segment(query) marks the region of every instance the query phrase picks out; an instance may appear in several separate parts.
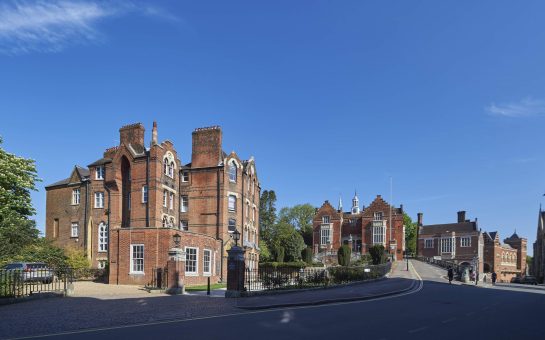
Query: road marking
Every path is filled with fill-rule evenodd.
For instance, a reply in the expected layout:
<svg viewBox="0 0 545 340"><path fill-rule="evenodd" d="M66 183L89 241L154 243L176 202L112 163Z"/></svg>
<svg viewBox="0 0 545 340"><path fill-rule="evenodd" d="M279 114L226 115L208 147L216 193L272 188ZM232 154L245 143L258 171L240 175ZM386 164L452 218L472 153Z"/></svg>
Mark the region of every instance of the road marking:
<svg viewBox="0 0 545 340"><path fill-rule="evenodd" d="M441 321L441 323L445 324L456 320L456 317L455 317Z"/></svg>
<svg viewBox="0 0 545 340"><path fill-rule="evenodd" d="M330 306L335 306L371 302L390 299L412 294L419 292L423 289L423 281L411 262L410 261L410 266L413 272L418 278L417 288L398 294L374 299L355 301L332 303L320 305L303 306L295 307L274 308L263 310L259 310L246 312L230 313L208 316L197 317L184 319L177 319L158 321L153 321L126 325L94 328L54 333L20 337L10 338L6 340L32 339L68 335L122 329L141 327L157 325L179 323L193 321L212 319L234 316L242 316L252 314L271 313L281 311L303 309L320 308ZM414 283L409 286L413 287Z"/></svg>
<svg viewBox="0 0 545 340"><path fill-rule="evenodd" d="M414 333L422 331L430 327L426 326L424 326L416 329L410 330L409 329L408 333Z"/></svg>

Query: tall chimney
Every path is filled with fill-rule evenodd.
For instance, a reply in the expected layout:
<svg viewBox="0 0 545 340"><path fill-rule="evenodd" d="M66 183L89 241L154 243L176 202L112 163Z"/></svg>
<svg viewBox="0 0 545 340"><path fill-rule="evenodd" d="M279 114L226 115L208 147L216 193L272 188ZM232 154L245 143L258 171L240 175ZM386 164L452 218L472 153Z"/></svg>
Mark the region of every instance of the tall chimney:
<svg viewBox="0 0 545 340"><path fill-rule="evenodd" d="M144 134L145 130L143 125L140 123L136 123L134 124L128 125L121 127L119 131L120 133L120 144L128 145L128 144L144 146Z"/></svg>
<svg viewBox="0 0 545 340"><path fill-rule="evenodd" d="M423 224L423 213L418 213L417 216L417 224L418 226L422 226Z"/></svg>
<svg viewBox="0 0 545 340"><path fill-rule="evenodd" d="M465 217L466 211L458 211L458 223L466 222L465 221Z"/></svg>
<svg viewBox="0 0 545 340"><path fill-rule="evenodd" d="M192 167L196 168L203 167L216 167L223 159L222 152L222 134L220 126L211 126L213 127L196 128L192 134Z"/></svg>
<svg viewBox="0 0 545 340"><path fill-rule="evenodd" d="M151 144L152 146L158 144L157 137L157 123L155 120L153 123L152 133L152 137Z"/></svg>

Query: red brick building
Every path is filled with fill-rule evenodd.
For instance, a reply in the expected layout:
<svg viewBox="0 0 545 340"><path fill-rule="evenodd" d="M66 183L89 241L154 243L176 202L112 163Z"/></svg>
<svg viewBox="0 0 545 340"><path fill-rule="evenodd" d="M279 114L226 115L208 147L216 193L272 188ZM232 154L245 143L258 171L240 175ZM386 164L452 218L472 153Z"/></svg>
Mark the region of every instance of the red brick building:
<svg viewBox="0 0 545 340"><path fill-rule="evenodd" d="M337 210L327 201L317 210L313 222L313 252L318 257L328 254L334 255L342 243L351 245L353 253L367 254L369 248L376 244L380 244L398 260L403 259L403 252L405 248L405 236L403 222L403 207L396 208L391 206L378 195L369 206L360 211L359 200L356 194L352 200L351 212L342 212L342 203L340 202Z"/></svg>
<svg viewBox="0 0 545 340"><path fill-rule="evenodd" d="M139 123L120 128L120 144L105 151L100 159L90 164L86 168L75 166L69 178L47 186L46 221L46 237L59 246L83 249L95 268L109 267L109 282L119 284L145 284L151 281L154 269L165 267L175 234L181 235L181 248L185 250L185 284L202 283L210 276L213 283L226 278L226 250L232 245L231 235L234 230L239 230L247 255L246 266L253 267L258 261L259 218L258 214L260 187L253 158L241 160L234 151L227 155L222 148L222 130L218 127L200 128L193 131L191 162L184 165L171 142L167 140L159 143L157 139L157 126L154 122L151 144L146 148L144 141L144 126Z"/></svg>
<svg viewBox="0 0 545 340"><path fill-rule="evenodd" d="M466 211L459 211L457 222L453 223L429 225L423 225L422 221L423 213L418 213L418 231L417 254L420 256L444 260L448 260L460 265L469 267L474 265L475 260L478 260L479 272L482 273L483 269L483 245L484 247L483 235L478 226L477 218L475 221L466 220Z"/></svg>
<svg viewBox="0 0 545 340"><path fill-rule="evenodd" d="M501 244L498 232L486 232L484 235L484 273L489 273L496 272L498 282L510 282L512 277L525 275L526 271L526 264L527 242L526 238L521 238L515 233L510 237L504 240L504 244Z"/></svg>

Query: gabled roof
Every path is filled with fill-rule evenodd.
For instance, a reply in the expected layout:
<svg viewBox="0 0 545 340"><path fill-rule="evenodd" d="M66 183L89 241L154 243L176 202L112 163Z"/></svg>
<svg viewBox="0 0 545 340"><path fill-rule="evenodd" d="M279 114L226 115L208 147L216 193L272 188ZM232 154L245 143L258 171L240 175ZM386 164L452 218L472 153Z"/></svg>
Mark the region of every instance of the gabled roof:
<svg viewBox="0 0 545 340"><path fill-rule="evenodd" d="M76 165L75 168L79 175L81 179L88 178L90 174L89 169L81 167L82 166Z"/></svg>
<svg viewBox="0 0 545 340"><path fill-rule="evenodd" d="M75 165L74 169L69 177L65 179L55 182L49 185L45 186L46 189L53 187L65 185L72 183L78 183L70 180L74 177L74 173L76 173L79 178L80 181L84 179L89 178L90 174L89 170L86 168L76 165Z"/></svg>

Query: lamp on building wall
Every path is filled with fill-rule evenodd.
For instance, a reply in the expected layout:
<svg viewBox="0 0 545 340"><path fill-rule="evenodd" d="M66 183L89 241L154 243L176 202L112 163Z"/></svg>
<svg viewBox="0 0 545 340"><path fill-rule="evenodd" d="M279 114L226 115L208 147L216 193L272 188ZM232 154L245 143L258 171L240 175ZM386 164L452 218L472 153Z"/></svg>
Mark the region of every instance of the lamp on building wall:
<svg viewBox="0 0 545 340"><path fill-rule="evenodd" d="M238 248L238 242L240 239L240 232L237 230L235 230L232 234L233 239L235 242L235 244Z"/></svg>
<svg viewBox="0 0 545 340"><path fill-rule="evenodd" d="M177 234L173 235L173 237L174 243L176 248L179 248L180 243L181 239L181 236L178 234Z"/></svg>

